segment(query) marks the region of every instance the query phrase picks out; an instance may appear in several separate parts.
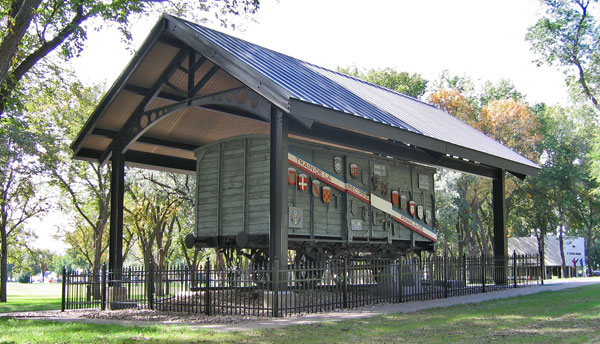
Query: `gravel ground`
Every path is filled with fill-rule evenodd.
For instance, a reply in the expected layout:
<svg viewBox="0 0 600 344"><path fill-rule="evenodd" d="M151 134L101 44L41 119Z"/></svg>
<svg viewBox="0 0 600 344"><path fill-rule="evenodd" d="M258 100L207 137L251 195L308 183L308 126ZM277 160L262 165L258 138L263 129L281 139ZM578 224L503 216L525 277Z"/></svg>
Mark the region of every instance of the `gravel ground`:
<svg viewBox="0 0 600 344"><path fill-rule="evenodd" d="M113 322L147 322L152 323L175 324L231 324L258 321L268 319L267 317L247 316L233 316L193 314L142 309L133 309L104 311L93 309L91 310L67 310L64 312L59 311L19 312L14 313L0 314L0 316L8 316L21 319L36 319L67 320L101 320Z"/></svg>

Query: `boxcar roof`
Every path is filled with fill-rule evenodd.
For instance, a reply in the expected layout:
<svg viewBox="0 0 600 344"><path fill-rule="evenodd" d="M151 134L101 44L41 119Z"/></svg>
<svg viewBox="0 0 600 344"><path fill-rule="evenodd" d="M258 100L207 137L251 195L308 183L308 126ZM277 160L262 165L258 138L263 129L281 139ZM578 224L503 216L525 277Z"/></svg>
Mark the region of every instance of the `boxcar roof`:
<svg viewBox="0 0 600 344"><path fill-rule="evenodd" d="M443 111L412 97L327 69L169 15L164 15L128 66L106 95L90 118L72 146L77 158L106 160L109 156L108 152L123 133L124 128L135 114L183 102L187 99L245 87L285 112L309 130L314 123L392 142L398 142L462 161L510 171L518 175L535 175L539 169L538 165ZM127 146L130 152L125 158L132 164L179 170L193 170L193 150L201 145L236 135L268 133L268 120L254 116L237 116L235 111L224 111L224 107L210 106L199 106L186 108L146 130ZM195 59L189 57L190 51L194 52Z"/></svg>

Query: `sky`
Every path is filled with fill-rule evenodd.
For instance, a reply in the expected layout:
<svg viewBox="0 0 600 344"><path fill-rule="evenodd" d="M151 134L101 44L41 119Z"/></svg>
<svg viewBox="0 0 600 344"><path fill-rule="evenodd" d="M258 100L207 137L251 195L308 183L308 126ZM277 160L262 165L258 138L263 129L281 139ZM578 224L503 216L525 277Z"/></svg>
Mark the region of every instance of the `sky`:
<svg viewBox="0 0 600 344"><path fill-rule="evenodd" d="M427 1L385 0L261 0L261 8L252 21L238 20L243 28L231 32L209 22L208 26L251 42L329 69L351 66L365 69L390 67L403 72L418 73L430 81L436 80L445 69L452 75L468 76L480 82L510 79L520 92L526 94L529 103L545 102L551 105L568 102L563 73L551 67L539 67L533 62L536 58L524 38L528 29L544 14L537 0L431 0ZM133 41L129 47L122 42L120 34L114 29L107 29L97 32L90 29L86 46L81 56L70 62L79 78L89 84L103 83L109 88L133 56L133 52L143 41L159 16L155 16L139 22L133 28ZM35 225L44 226L35 245L60 251L59 243L51 238L54 228L61 223L59 215L53 214Z"/></svg>
<svg viewBox="0 0 600 344"><path fill-rule="evenodd" d="M391 67L399 71L418 73L430 81L437 80L444 69L452 75L468 76L480 82L508 79L514 82L518 90L526 94L529 102L565 103L567 99L563 74L552 67L538 67L533 62L536 57L525 40L527 29L544 13L537 0L464 0L394 1L372 0L368 1L346 0L262 0L260 9L253 21L242 22L243 30L230 31L213 24L207 26L277 51L326 68L353 66L363 69ZM109 87L133 56L125 47L115 29L110 32L92 33L82 57L73 62L79 76L85 80L96 83L103 82ZM140 46L157 18L153 17L135 26L132 47Z"/></svg>

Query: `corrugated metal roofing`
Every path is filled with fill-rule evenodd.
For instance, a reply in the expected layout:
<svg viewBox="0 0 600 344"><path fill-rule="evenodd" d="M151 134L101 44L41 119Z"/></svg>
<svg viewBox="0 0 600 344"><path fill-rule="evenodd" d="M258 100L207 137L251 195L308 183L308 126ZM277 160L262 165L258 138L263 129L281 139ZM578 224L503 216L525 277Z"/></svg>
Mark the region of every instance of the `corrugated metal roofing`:
<svg viewBox="0 0 600 344"><path fill-rule="evenodd" d="M315 65L202 26L176 18L174 18L205 38L283 89L288 93L288 97L360 117L477 151L513 161L535 168L540 168L534 163L443 111L416 99L382 87L333 71Z"/></svg>

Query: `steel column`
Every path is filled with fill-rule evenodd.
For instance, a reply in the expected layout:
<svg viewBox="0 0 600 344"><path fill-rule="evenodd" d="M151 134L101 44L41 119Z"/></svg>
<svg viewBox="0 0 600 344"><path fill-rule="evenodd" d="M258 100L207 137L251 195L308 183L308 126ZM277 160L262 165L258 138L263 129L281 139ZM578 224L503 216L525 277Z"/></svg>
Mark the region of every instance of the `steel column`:
<svg viewBox="0 0 600 344"><path fill-rule="evenodd" d="M124 157L120 150L117 146L112 153L112 160L111 183L110 189L111 195L110 231L109 236L109 270L121 269L123 264L122 250L123 232L124 188L124 179L125 175L124 168Z"/></svg>
<svg viewBox="0 0 600 344"><path fill-rule="evenodd" d="M278 261L280 270L287 270L288 230L287 215L288 209L287 205L288 193L287 177L288 155L288 116L272 105L271 112L270 135L270 237L269 254L271 261ZM285 281L285 279L279 279Z"/></svg>
<svg viewBox="0 0 600 344"><path fill-rule="evenodd" d="M505 186L505 171L501 170L498 178L492 180L492 202L494 219L493 223L494 227L493 249L495 265L496 284L503 285L507 283L507 251L508 247L507 243L506 226Z"/></svg>

